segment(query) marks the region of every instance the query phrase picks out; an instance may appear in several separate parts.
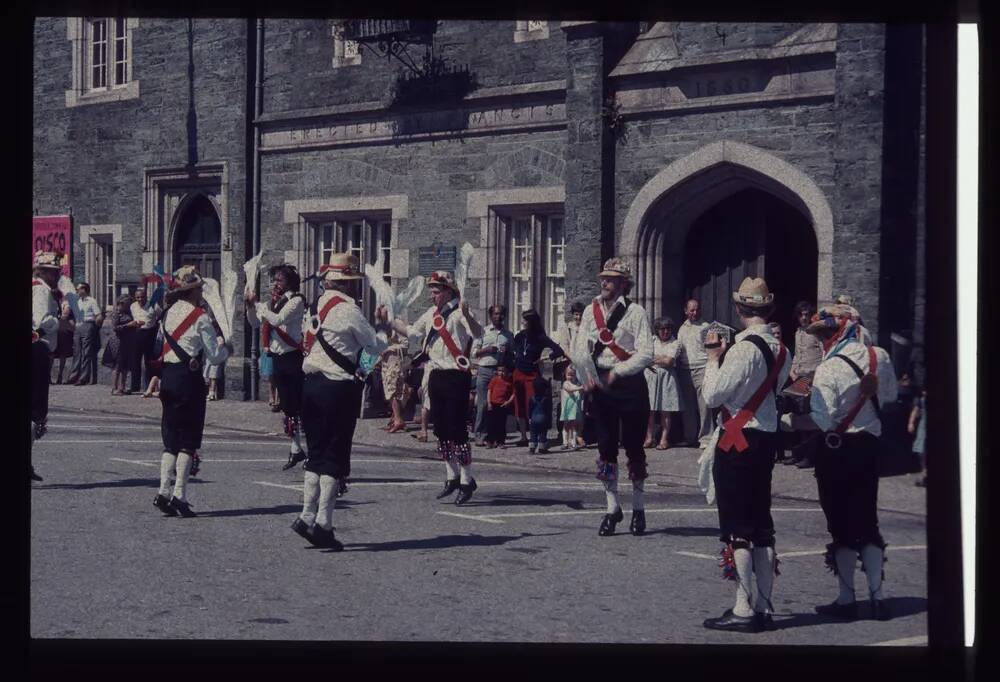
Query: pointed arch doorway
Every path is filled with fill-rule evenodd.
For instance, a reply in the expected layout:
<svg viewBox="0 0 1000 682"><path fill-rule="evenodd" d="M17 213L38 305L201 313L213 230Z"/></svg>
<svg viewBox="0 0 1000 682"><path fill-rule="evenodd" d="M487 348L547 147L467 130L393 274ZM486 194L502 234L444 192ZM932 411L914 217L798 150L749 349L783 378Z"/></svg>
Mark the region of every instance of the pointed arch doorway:
<svg viewBox="0 0 1000 682"><path fill-rule="evenodd" d="M218 213L212 202L204 194L197 194L185 201L178 210L176 225L174 231L173 266L174 270L184 265L194 265L203 276L219 280L221 273L221 224Z"/></svg>

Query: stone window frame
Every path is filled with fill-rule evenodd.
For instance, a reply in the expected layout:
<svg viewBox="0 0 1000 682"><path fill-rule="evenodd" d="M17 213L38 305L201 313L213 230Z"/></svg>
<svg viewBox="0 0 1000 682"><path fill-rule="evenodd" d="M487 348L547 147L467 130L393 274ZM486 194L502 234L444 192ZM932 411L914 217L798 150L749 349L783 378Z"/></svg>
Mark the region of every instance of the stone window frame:
<svg viewBox="0 0 1000 682"><path fill-rule="evenodd" d="M361 65L362 56L359 43L356 41L344 39L344 19L336 19L331 22L331 34L333 38L333 47L332 68Z"/></svg>
<svg viewBox="0 0 1000 682"><path fill-rule="evenodd" d="M103 307L107 312L113 305L116 294L114 293L118 274L119 246L122 241L122 224L96 224L94 225L80 225L79 230L79 241L84 251L84 281L91 283L91 294L99 301L105 300ZM99 277L94 269L101 243L110 243L112 258L112 272L111 281L107 282L103 274ZM101 282L100 290L95 290L94 285L97 281ZM111 292L109 296L109 286Z"/></svg>
<svg viewBox="0 0 1000 682"><path fill-rule="evenodd" d="M67 38L72 44L71 89L65 91L65 106L69 107L127 100L138 98L140 93L139 81L133 78L133 40L134 30L140 24L137 17L67 17ZM91 43L88 35L90 22L97 19L107 20L108 49L105 64L107 76L105 85L95 88L91 88ZM124 19L125 24L125 83L115 84L116 61L114 57L117 24Z"/></svg>
<svg viewBox="0 0 1000 682"><path fill-rule="evenodd" d="M514 42L519 43L550 38L549 22L544 20L515 20Z"/></svg>

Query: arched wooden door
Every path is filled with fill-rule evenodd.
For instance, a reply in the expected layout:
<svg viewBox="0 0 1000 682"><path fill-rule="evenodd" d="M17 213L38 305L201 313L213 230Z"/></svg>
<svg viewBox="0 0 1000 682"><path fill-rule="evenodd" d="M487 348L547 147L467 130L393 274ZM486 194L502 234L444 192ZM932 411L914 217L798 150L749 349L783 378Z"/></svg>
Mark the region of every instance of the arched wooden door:
<svg viewBox="0 0 1000 682"><path fill-rule="evenodd" d="M732 301L732 292L737 290L744 277L764 276L775 297L775 311L772 320L781 324L785 343L792 344L797 323L794 314L794 306L800 299L816 303L818 249L813 229L803 214L784 201L762 190L745 188L712 206L694 221L686 239L683 263L686 296L700 300L703 320L715 320L741 330Z"/></svg>
<svg viewBox="0 0 1000 682"><path fill-rule="evenodd" d="M175 270L184 265L195 265L203 276L219 280L221 275L221 224L215 208L209 199L201 194L186 203L178 219L175 235L173 261Z"/></svg>

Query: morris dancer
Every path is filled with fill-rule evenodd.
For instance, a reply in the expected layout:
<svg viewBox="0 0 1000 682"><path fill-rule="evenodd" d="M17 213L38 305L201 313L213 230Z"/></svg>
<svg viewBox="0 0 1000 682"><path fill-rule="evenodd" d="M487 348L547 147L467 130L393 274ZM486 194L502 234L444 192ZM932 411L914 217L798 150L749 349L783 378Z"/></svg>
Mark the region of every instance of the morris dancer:
<svg viewBox="0 0 1000 682"><path fill-rule="evenodd" d="M825 435L816 456L815 471L820 501L832 539L825 555L827 566L839 579L840 593L833 603L815 607L818 613L850 620L857 618L854 584L855 556L859 557L867 577L873 619L888 621L890 614L882 592L885 543L879 530L877 514L879 437L881 433L880 406L897 399L897 383L891 359L885 349L864 344L856 310L846 305L825 306L812 319L806 331L816 336L823 345L824 358L815 371L810 400L810 418Z"/></svg>
<svg viewBox="0 0 1000 682"><path fill-rule="evenodd" d="M59 253L38 251L34 257L32 288L32 338L30 358L31 422L31 441L37 440L46 433L50 376L50 353L56 348L60 314L63 296L57 287L61 269ZM35 472L29 453L30 480L42 482L43 478Z"/></svg>
<svg viewBox="0 0 1000 682"><path fill-rule="evenodd" d="M310 329L304 341L305 357L302 366L304 377L301 412L309 453L304 467L303 510L291 525L294 531L315 546L339 551L344 548L333 533L332 516L339 489L350 473L352 439L361 409L363 386L358 374L358 366L362 350L376 356L388 347L386 313L382 306L376 310L376 329L371 326L358 307L363 279L356 256L345 253L334 253L318 274L325 291L310 308ZM279 388L279 397L284 402L285 396Z"/></svg>
<svg viewBox="0 0 1000 682"><path fill-rule="evenodd" d="M784 383L790 370L791 358L785 347L773 335L767 321L774 309L774 296L763 279L746 277L733 297L737 313L744 330L737 334L731 347L713 331L706 335L707 362L703 387L705 404L713 408L720 408L718 441L714 451L713 474L718 510L721 541L728 545L723 552L724 575L737 580L736 605L720 617L704 620L704 626L709 629L756 632L773 627L772 590L776 564L774 547L775 533L771 512L771 478L778 445L778 418L775 395ZM757 577L758 597L752 609L750 604L753 576Z"/></svg>
<svg viewBox="0 0 1000 682"><path fill-rule="evenodd" d="M233 351L230 341L218 344L217 331L202 305L201 297L203 282L194 265L181 267L175 274L165 298L168 308L161 323L164 341L161 351L162 373L159 397L162 405L161 429L164 448L161 459L160 488L153 501L154 505L168 516L196 517L187 499L186 490L189 476L197 472L198 454L202 441L206 409L206 387L202 377L204 363L222 364ZM173 494L169 499L171 474L176 474Z"/></svg>
<svg viewBox="0 0 1000 682"><path fill-rule="evenodd" d="M268 305L257 301L257 296L252 292L245 297L248 318L254 327L262 327L262 344L273 361L272 380L277 387L278 400L284 416L284 430L291 440L290 451L287 462L283 465L282 470L288 470L307 457L301 446L301 406L303 386L303 373L302 330L306 308L305 297L299 292L300 277L294 266L283 264L271 267L269 272L272 282L272 303Z"/></svg>
<svg viewBox="0 0 1000 682"><path fill-rule="evenodd" d="M598 440L597 478L601 481L606 495L607 509L599 528L599 536L613 536L616 524L624 519L618 496L618 446L621 441L627 457L628 476L632 483L632 514L629 532L640 536L646 529L643 495L644 481L648 476L643 442L650 410L648 391L643 371L653 360L653 340L645 309L625 297L632 287L630 266L623 257L615 257L607 260L598 276L601 292L584 310L571 354L579 376L588 377L583 388L593 396L592 412L595 416ZM587 366L580 366L586 357ZM594 381L595 368L598 381Z"/></svg>
<svg viewBox="0 0 1000 682"><path fill-rule="evenodd" d="M442 499L458 490L455 505L462 505L470 499L477 487L471 468L472 454L466 422L471 384L470 362L463 352L471 340L482 336L484 330L469 311L467 302L461 299L452 272L434 271L427 280L432 306L410 326L397 317L393 324L398 332L422 343L423 352L429 356L425 371L430 373L427 389L431 405L434 435L438 438L438 452L446 464L446 481L443 489L435 498Z"/></svg>

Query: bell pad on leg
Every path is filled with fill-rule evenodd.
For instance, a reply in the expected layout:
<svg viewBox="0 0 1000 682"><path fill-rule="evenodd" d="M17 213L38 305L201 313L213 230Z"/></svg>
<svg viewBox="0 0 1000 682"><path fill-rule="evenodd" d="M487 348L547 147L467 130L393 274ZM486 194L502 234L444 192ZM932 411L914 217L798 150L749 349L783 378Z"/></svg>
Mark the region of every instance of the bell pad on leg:
<svg viewBox="0 0 1000 682"><path fill-rule="evenodd" d="M458 462L461 466L467 466L471 464L472 459L471 446L469 442L457 443L452 445L452 455Z"/></svg>
<svg viewBox="0 0 1000 682"><path fill-rule="evenodd" d="M618 478L618 466L617 462L610 462L599 458L596 462L596 479L604 481L616 481Z"/></svg>

